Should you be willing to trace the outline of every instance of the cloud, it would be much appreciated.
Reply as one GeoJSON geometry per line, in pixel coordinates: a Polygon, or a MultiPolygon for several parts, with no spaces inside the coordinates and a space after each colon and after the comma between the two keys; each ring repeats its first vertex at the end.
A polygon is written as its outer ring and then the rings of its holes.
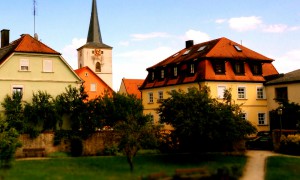
{"type": "Polygon", "coordinates": [[[195,44],[203,42],[210,40],[210,36],[207,34],[203,32],[194,30],[188,30],[185,34],[184,39],[187,40],[194,40],[194,42],[195,44]]]}
{"type": "Polygon", "coordinates": [[[130,42],[128,41],[121,41],[117,44],[121,46],[127,46],[125,47],[129,46],[130,42]]]}
{"type": "Polygon", "coordinates": [[[214,21],[218,24],[221,24],[227,21],[227,19],[218,19],[214,21]]]}
{"type": "Polygon", "coordinates": [[[248,17],[244,17],[230,18],[228,22],[229,23],[229,27],[232,29],[240,32],[245,31],[257,29],[262,23],[262,21],[260,17],[254,16],[250,16],[248,17]]]}
{"type": "Polygon", "coordinates": [[[73,38],[71,44],[66,45],[61,51],[62,55],[67,62],[73,69],[77,69],[78,67],[78,62],[77,49],[79,48],[86,43],[86,39],[84,38],[79,39],[77,38],[73,38]]]}
{"type": "Polygon", "coordinates": [[[263,28],[264,33],[265,32],[278,33],[280,33],[286,31],[288,28],[288,26],[284,24],[276,24],[272,25],[268,25],[263,28]]]}
{"type": "Polygon", "coordinates": [[[168,37],[170,36],[166,33],[162,32],[150,32],[152,33],[144,34],[133,34],[130,36],[134,39],[131,39],[135,41],[139,41],[146,40],[156,38],[163,38],[168,37]]]}
{"type": "Polygon", "coordinates": [[[276,67],[280,74],[281,73],[285,73],[293,71],[297,69],[300,69],[300,49],[296,49],[289,51],[282,55],[282,56],[277,57],[273,58],[275,59],[274,63],[273,63],[275,67],[276,67]]]}

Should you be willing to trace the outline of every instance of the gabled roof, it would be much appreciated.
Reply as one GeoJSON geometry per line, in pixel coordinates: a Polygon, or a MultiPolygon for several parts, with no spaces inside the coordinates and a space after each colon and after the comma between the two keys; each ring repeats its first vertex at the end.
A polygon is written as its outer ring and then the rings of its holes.
{"type": "Polygon", "coordinates": [[[20,38],[12,42],[7,46],[4,47],[0,49],[0,64],[10,55],[15,52],[28,53],[33,53],[50,54],[61,55],[60,53],[54,50],[28,34],[23,34],[20,38]]]}
{"type": "Polygon", "coordinates": [[[106,90],[107,89],[112,92],[113,92],[113,89],[108,85],[106,85],[108,84],[104,82],[106,81],[104,81],[93,71],[87,66],[74,70],[77,75],[80,76],[80,74],[82,74],[84,72],[88,71],[93,74],[94,78],[95,77],[106,86],[106,90]]]}
{"type": "Polygon", "coordinates": [[[156,68],[161,66],[165,66],[171,64],[177,64],[188,60],[201,59],[218,59],[220,58],[225,59],[225,58],[229,59],[240,60],[252,60],[259,61],[272,62],[273,60],[241,45],[224,37],[209,41],[194,45],[189,48],[183,49],[173,55],[153,66],[147,69],[156,68]],[[237,50],[235,46],[241,50],[241,51],[237,50]]]}
{"type": "Polygon", "coordinates": [[[124,84],[127,94],[132,94],[137,96],[135,97],[141,98],[141,93],[139,89],[139,87],[143,84],[144,80],[142,79],[127,79],[123,78],[122,81],[124,84]]]}
{"type": "Polygon", "coordinates": [[[266,85],[270,85],[281,84],[293,83],[300,82],[300,69],[296,70],[295,70],[291,72],[284,74],[280,76],[279,77],[279,78],[271,80],[267,82],[266,81],[266,85]]]}

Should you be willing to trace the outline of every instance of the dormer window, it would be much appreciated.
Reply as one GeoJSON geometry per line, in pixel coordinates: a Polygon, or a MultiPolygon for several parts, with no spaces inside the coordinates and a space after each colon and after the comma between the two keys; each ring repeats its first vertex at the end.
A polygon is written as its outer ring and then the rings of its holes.
{"type": "Polygon", "coordinates": [[[173,67],[173,76],[176,77],[178,76],[178,68],[177,67],[173,67]]]}
{"type": "Polygon", "coordinates": [[[213,62],[212,62],[215,73],[216,74],[225,74],[225,62],[223,61],[215,61],[213,62]]]}
{"type": "Polygon", "coordinates": [[[150,80],[153,81],[154,81],[155,76],[155,72],[153,71],[152,70],[150,80]]]}
{"type": "Polygon", "coordinates": [[[160,78],[163,79],[165,78],[165,72],[166,71],[162,70],[160,72],[160,78]]]}
{"type": "Polygon", "coordinates": [[[251,66],[251,70],[253,75],[262,75],[262,65],[259,63],[253,63],[251,66]]]}
{"type": "Polygon", "coordinates": [[[235,73],[235,74],[239,75],[243,75],[244,73],[244,63],[242,62],[237,62],[233,63],[233,69],[235,73]]]}

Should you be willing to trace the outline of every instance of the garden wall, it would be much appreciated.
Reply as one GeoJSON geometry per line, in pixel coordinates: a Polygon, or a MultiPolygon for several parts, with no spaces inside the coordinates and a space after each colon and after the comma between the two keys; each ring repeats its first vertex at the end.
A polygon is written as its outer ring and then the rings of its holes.
{"type": "MultiPolygon", "coordinates": [[[[31,156],[31,157],[42,156],[46,156],[54,152],[70,152],[70,140],[62,140],[60,144],[56,146],[53,145],[54,139],[54,132],[47,132],[45,133],[41,133],[37,138],[31,139],[28,134],[22,134],[19,138],[20,142],[22,143],[22,147],[17,149],[15,157],[19,158],[31,156]],[[25,153],[30,150],[34,153],[25,153]],[[43,153],[37,152],[43,150],[43,153]]],[[[112,131],[98,131],[100,132],[95,132],[92,136],[87,139],[83,141],[83,155],[90,155],[88,156],[97,155],[102,153],[106,147],[111,147],[116,144],[116,134],[112,131]]]]}

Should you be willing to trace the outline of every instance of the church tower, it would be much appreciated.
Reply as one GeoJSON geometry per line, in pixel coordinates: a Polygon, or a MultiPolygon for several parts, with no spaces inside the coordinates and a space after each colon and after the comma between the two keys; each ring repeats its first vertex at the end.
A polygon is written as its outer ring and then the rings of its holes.
{"type": "Polygon", "coordinates": [[[97,7],[96,0],[93,0],[92,5],[92,11],[91,13],[89,29],[86,44],[81,47],[77,49],[78,53],[78,68],[81,68],[87,66],[92,70],[108,85],[112,88],[112,47],[107,45],[102,42],[102,40],[99,23],[98,18],[97,7]]]}

